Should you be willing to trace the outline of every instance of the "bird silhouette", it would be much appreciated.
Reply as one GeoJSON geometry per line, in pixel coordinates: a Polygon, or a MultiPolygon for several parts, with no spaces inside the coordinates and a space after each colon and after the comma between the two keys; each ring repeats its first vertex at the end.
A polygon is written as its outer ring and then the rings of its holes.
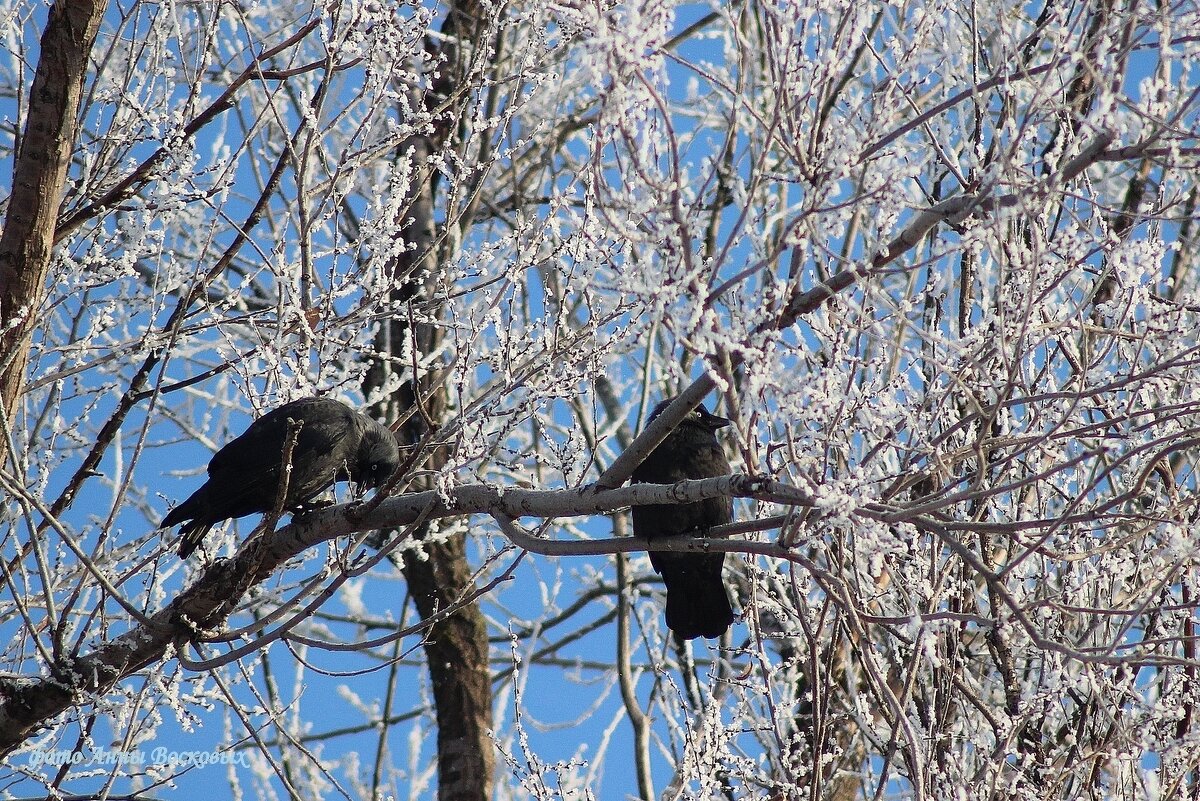
{"type": "Polygon", "coordinates": [[[286,444],[295,425],[300,427],[290,457],[291,470],[282,509],[296,512],[339,479],[354,482],[363,490],[377,486],[390,477],[399,463],[399,450],[394,436],[388,428],[335,399],[311,397],[287,403],[256,419],[246,430],[215,453],[208,464],[208,481],[161,520],[160,529],[183,523],[178,553],[183,559],[192,554],[212,525],[220,521],[274,510],[277,505],[282,463],[286,444]]]}
{"type": "MultiPolygon", "coordinates": [[[[726,553],[686,553],[650,551],[651,564],[662,576],[666,589],[666,624],[681,639],[721,636],[733,622],[733,612],[721,575],[726,553]]],[[[711,413],[701,404],[687,416],[650,454],[632,474],[632,482],[669,484],[688,479],[697,479],[730,474],[731,468],[715,432],[732,422],[711,413]]],[[[634,535],[650,540],[682,534],[702,534],[706,529],[732,521],[732,503],[729,497],[718,497],[685,504],[655,504],[632,507],[634,535]]],[[[670,398],[656,405],[647,422],[653,421],[674,399],[670,398]]]]}

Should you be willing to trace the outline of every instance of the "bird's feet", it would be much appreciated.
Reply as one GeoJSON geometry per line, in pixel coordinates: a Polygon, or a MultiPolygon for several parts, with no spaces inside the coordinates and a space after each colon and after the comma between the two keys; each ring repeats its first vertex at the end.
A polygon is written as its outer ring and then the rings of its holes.
{"type": "Polygon", "coordinates": [[[297,505],[291,510],[291,514],[296,517],[304,516],[328,507],[334,505],[336,501],[326,498],[322,499],[315,499],[303,502],[297,505]]]}

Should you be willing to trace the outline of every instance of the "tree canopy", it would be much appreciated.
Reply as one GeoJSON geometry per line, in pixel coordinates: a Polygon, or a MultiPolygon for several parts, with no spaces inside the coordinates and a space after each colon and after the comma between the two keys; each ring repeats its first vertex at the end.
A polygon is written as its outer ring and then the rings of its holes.
{"type": "Polygon", "coordinates": [[[1196,635],[1200,321],[1196,212],[1200,151],[1200,11],[1190,3],[588,2],[56,2],[16,0],[0,16],[0,174],[7,174],[0,247],[0,737],[6,793],[158,798],[198,789],[220,798],[940,798],[1186,797],[1200,791],[1196,635]],[[181,562],[161,518],[200,484],[210,455],[272,407],[313,394],[341,399],[394,430],[401,469],[364,504],[341,492],[325,510],[215,527],[197,558],[181,562]],[[724,576],[739,617],[723,638],[684,644],[670,637],[647,548],[730,552],[724,576]],[[734,422],[721,432],[733,474],[671,485],[626,484],[641,460],[701,401],[734,422]],[[734,524],[652,544],[630,537],[630,507],[733,497],[734,524]],[[679,398],[647,426],[657,401],[679,398]]]}

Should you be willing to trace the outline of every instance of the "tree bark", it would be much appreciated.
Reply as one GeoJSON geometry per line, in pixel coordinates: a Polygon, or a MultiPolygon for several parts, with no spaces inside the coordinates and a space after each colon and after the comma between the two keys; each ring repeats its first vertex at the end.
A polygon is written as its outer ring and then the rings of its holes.
{"type": "MultiPolygon", "coordinates": [[[[478,602],[471,602],[430,626],[424,645],[437,714],[438,801],[486,801],[493,796],[495,753],[492,738],[492,697],[486,624],[478,602]]],[[[375,406],[383,420],[403,420],[397,432],[402,444],[422,449],[446,418],[446,392],[416,366],[439,347],[440,329],[434,324],[409,318],[401,313],[384,323],[377,338],[377,351],[395,357],[374,362],[366,380],[367,394],[387,386],[396,363],[414,371],[391,396],[382,398],[375,406]]],[[[401,158],[411,158],[413,174],[420,176],[404,215],[411,221],[401,233],[408,247],[387,267],[394,283],[390,294],[397,310],[421,305],[427,320],[441,315],[431,302],[446,254],[440,254],[433,208],[437,173],[427,168],[432,155],[456,135],[458,114],[447,111],[428,135],[412,137],[397,150],[401,158]]],[[[473,590],[464,534],[425,543],[420,558],[406,554],[401,565],[420,618],[426,619],[459,602],[473,590]]],[[[448,98],[467,80],[469,55],[478,48],[482,16],[480,9],[470,1],[452,4],[443,23],[436,62],[441,64],[423,101],[431,110],[448,98]]],[[[436,472],[446,464],[447,452],[433,447],[411,467],[436,472]]],[[[433,484],[426,478],[408,485],[429,490],[433,484]]],[[[430,532],[427,524],[416,533],[422,538],[430,532]]]]}
{"type": "Polygon", "coordinates": [[[45,289],[46,277],[53,249],[54,233],[77,127],[77,115],[89,57],[105,7],[103,0],[65,0],[52,5],[40,44],[40,55],[30,93],[26,122],[14,163],[12,190],[0,242],[0,409],[11,426],[23,387],[31,336],[45,289]]]}
{"type": "MultiPolygon", "coordinates": [[[[436,708],[439,801],[485,801],[491,797],[495,757],[489,733],[492,726],[492,699],[486,626],[478,604],[473,602],[430,627],[424,646],[436,708]]],[[[464,534],[455,534],[447,539],[425,543],[421,558],[404,557],[401,566],[420,617],[425,620],[459,601],[473,589],[464,534]]],[[[400,304],[427,301],[439,268],[433,254],[434,233],[432,176],[426,173],[406,214],[413,220],[403,234],[410,247],[389,267],[396,283],[391,297],[400,304]]],[[[402,444],[419,449],[445,417],[445,390],[429,391],[429,382],[418,374],[403,383],[393,395],[376,404],[376,412],[385,420],[404,420],[397,432],[402,444]]],[[[411,364],[437,349],[439,334],[435,326],[398,317],[384,323],[377,341],[378,353],[392,353],[396,362],[376,361],[368,373],[366,392],[387,386],[392,363],[411,364]],[[415,357],[405,355],[405,347],[412,347],[415,357]]],[[[418,170],[426,164],[431,151],[429,139],[418,137],[406,143],[401,152],[411,155],[418,170]]],[[[446,451],[436,448],[412,465],[414,469],[437,470],[446,465],[446,451]]],[[[411,485],[429,490],[431,482],[422,479],[411,485]]],[[[430,531],[427,524],[417,532],[422,538],[430,531]]]]}
{"type": "MultiPolygon", "coordinates": [[[[486,625],[478,602],[473,602],[431,627],[424,644],[436,709],[438,728],[439,801],[484,801],[492,796],[495,761],[494,745],[490,736],[492,725],[492,698],[486,625]]],[[[461,534],[435,544],[425,544],[425,559],[406,558],[403,569],[420,615],[424,620],[458,600],[472,588],[471,573],[465,554],[465,538],[461,534]]]]}

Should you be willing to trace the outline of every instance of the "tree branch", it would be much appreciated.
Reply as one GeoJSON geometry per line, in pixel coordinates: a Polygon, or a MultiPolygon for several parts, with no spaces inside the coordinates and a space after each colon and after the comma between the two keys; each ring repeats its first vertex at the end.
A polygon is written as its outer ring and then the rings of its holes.
{"type": "MultiPolygon", "coordinates": [[[[281,564],[312,545],[350,533],[402,526],[420,519],[475,514],[511,517],[534,516],[546,518],[595,514],[639,504],[686,503],[726,494],[792,503],[805,503],[808,495],[789,486],[740,474],[667,485],[640,484],[601,493],[588,488],[538,491],[470,484],[445,493],[433,490],[391,498],[363,515],[361,503],[341,504],[303,516],[280,529],[244,543],[232,559],[217,561],[190,587],[141,625],[77,659],[63,659],[50,667],[50,675],[42,677],[0,677],[0,755],[6,754],[23,742],[30,732],[68,708],[111,689],[118,681],[170,654],[174,647],[195,637],[199,628],[216,628],[231,614],[247,589],[267,579],[281,564]]],[[[619,545],[632,551],[645,546],[635,539],[619,545]]],[[[681,547],[670,541],[663,548],[681,547]]]]}
{"type": "Polygon", "coordinates": [[[30,93],[26,124],[14,163],[12,191],[8,199],[6,219],[0,237],[0,352],[7,355],[0,362],[0,417],[12,421],[23,384],[31,331],[39,322],[37,315],[53,250],[55,225],[62,200],[71,152],[76,138],[77,116],[88,60],[106,4],[101,0],[66,0],[52,4],[40,45],[40,55],[30,93]]]}

